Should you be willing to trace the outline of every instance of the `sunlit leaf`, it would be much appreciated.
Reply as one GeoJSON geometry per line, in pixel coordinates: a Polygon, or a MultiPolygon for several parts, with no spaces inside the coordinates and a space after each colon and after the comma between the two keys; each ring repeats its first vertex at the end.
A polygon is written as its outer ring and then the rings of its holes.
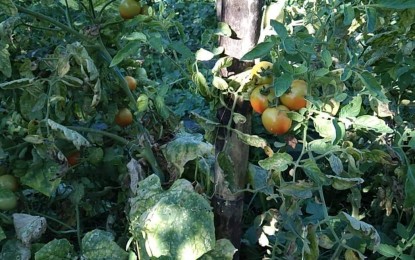
{"type": "Polygon", "coordinates": [[[362,129],[371,130],[380,133],[393,133],[393,129],[386,125],[385,121],[382,120],[375,116],[365,115],[358,117],[354,122],[354,127],[358,129],[362,129]]]}
{"type": "Polygon", "coordinates": [[[303,164],[303,170],[309,178],[311,180],[318,185],[326,185],[330,182],[329,181],[327,177],[319,168],[316,162],[310,159],[307,159],[303,164]]]}
{"type": "Polygon", "coordinates": [[[88,147],[92,145],[90,143],[87,139],[77,132],[57,123],[50,119],[48,119],[48,125],[52,128],[50,129],[56,130],[62,132],[67,139],[72,142],[75,147],[79,150],[82,146],[88,147]]]}
{"type": "Polygon", "coordinates": [[[218,259],[225,260],[231,260],[233,259],[233,255],[235,254],[237,250],[233,245],[228,239],[220,239],[216,241],[216,242],[214,250],[211,251],[205,254],[201,257],[198,259],[203,260],[214,260],[218,259]]]}
{"type": "Polygon", "coordinates": [[[362,101],[362,97],[359,95],[353,98],[351,102],[349,102],[349,103],[340,109],[339,116],[342,117],[355,117],[359,115],[361,109],[362,101]]]}
{"type": "Polygon", "coordinates": [[[48,260],[52,259],[61,260],[70,260],[74,258],[75,254],[73,246],[67,239],[53,239],[53,240],[49,242],[45,245],[38,251],[35,254],[35,259],[38,260],[48,260]]]}
{"type": "Polygon", "coordinates": [[[287,153],[274,153],[273,156],[259,161],[258,164],[263,168],[267,170],[273,170],[281,172],[287,170],[289,165],[293,162],[293,159],[291,155],[287,153]]]}
{"type": "Polygon", "coordinates": [[[208,61],[212,59],[215,55],[211,52],[205,49],[202,48],[197,51],[196,50],[195,56],[196,60],[203,61],[208,61]]]}
{"type": "Polygon", "coordinates": [[[361,178],[343,178],[338,176],[328,175],[327,176],[328,178],[332,180],[332,187],[337,190],[344,190],[349,189],[355,186],[363,183],[365,181],[361,178]]]}
{"type": "Polygon", "coordinates": [[[246,144],[247,144],[254,147],[265,148],[263,147],[267,146],[267,141],[261,137],[260,137],[256,135],[252,135],[246,134],[242,132],[235,129],[232,131],[236,132],[237,135],[240,140],[246,144]]]}

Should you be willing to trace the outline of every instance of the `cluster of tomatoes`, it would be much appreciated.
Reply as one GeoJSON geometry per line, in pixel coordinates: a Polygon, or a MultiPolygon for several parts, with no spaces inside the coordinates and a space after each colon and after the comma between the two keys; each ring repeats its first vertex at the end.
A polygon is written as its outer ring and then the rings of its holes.
{"type": "MultiPolygon", "coordinates": [[[[121,108],[117,113],[115,117],[115,123],[122,127],[125,127],[129,125],[133,122],[133,115],[130,109],[126,108],[121,108]]],[[[125,76],[125,78],[124,78],[126,81],[130,90],[132,91],[136,89],[137,87],[137,82],[135,78],[131,76],[125,76]]]]}
{"type": "Polygon", "coordinates": [[[263,126],[270,133],[279,135],[288,132],[292,124],[292,120],[287,116],[287,112],[291,110],[297,111],[307,106],[307,102],[305,96],[307,93],[307,85],[305,81],[301,80],[294,80],[291,85],[291,87],[288,92],[279,97],[280,105],[274,105],[278,102],[272,84],[273,80],[272,71],[272,63],[265,61],[261,61],[252,68],[251,75],[252,80],[254,81],[256,86],[250,94],[250,102],[254,111],[260,114],[263,126]]]}
{"type": "Polygon", "coordinates": [[[124,19],[131,19],[139,14],[148,15],[148,8],[150,8],[146,5],[141,6],[141,5],[138,1],[134,0],[122,0],[119,6],[119,10],[120,16],[124,19]]]}

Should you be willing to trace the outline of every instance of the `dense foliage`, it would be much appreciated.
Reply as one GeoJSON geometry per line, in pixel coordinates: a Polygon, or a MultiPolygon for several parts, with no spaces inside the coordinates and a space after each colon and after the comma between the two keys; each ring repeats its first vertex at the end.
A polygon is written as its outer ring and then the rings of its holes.
{"type": "MultiPolygon", "coordinates": [[[[224,79],[219,71],[232,64],[232,58],[223,55],[223,48],[217,45],[218,37],[231,37],[231,27],[217,21],[214,1],[159,0],[155,1],[55,0],[18,1],[0,0],[0,182],[0,259],[141,259],[164,257],[175,259],[231,259],[235,249],[228,240],[215,238],[215,229],[210,201],[215,189],[214,167],[220,167],[232,176],[232,162],[222,154],[215,155],[214,141],[219,128],[237,134],[242,141],[251,146],[244,210],[240,255],[244,259],[347,259],[380,258],[413,259],[415,255],[415,160],[415,102],[415,5],[412,1],[398,0],[319,1],[297,0],[265,1],[260,42],[241,59],[248,61],[261,60],[254,68],[224,79]],[[233,123],[243,123],[247,116],[235,112],[224,100],[236,100],[241,97],[254,106],[252,135],[233,129],[233,123]],[[214,116],[223,107],[230,108],[232,121],[222,126],[214,116]]],[[[233,189],[229,178],[224,180],[233,192],[243,192],[233,189]]]]}

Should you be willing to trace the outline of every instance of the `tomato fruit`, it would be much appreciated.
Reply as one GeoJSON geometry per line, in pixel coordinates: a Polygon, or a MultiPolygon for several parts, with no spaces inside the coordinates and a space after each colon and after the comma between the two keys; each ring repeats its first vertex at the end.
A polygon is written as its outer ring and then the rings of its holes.
{"type": "Polygon", "coordinates": [[[301,80],[294,80],[291,85],[290,92],[283,94],[280,98],[281,103],[287,107],[291,110],[295,110],[297,111],[301,109],[302,108],[306,107],[307,103],[306,99],[304,97],[307,93],[307,85],[305,81],[301,80]]]}
{"type": "Polygon", "coordinates": [[[290,128],[292,124],[292,120],[288,117],[286,113],[286,112],[290,110],[285,106],[281,105],[278,105],[280,106],[267,108],[263,113],[261,117],[262,122],[265,129],[269,132],[273,134],[278,134],[276,135],[287,133],[290,128]]]}
{"type": "Polygon", "coordinates": [[[127,83],[130,90],[135,90],[137,86],[137,83],[135,78],[131,76],[125,76],[125,79],[127,83]]]}
{"type": "Polygon", "coordinates": [[[75,151],[75,152],[70,153],[67,157],[68,164],[71,166],[73,166],[79,163],[80,159],[80,153],[79,151],[75,151]]]}
{"type": "Polygon", "coordinates": [[[17,190],[19,185],[18,186],[18,181],[16,177],[12,175],[8,174],[0,176],[0,189],[6,189],[11,191],[15,191],[17,190]]]}
{"type": "Polygon", "coordinates": [[[275,97],[275,93],[272,87],[267,89],[264,85],[256,87],[251,93],[250,96],[250,103],[254,111],[260,114],[262,114],[265,109],[268,108],[270,100],[271,102],[275,97]]]}
{"type": "Polygon", "coordinates": [[[251,73],[251,77],[257,85],[262,84],[271,84],[273,80],[272,71],[273,64],[271,62],[265,61],[261,61],[252,68],[251,73]]]}
{"type": "Polygon", "coordinates": [[[122,1],[119,6],[119,10],[120,16],[124,19],[130,19],[137,15],[139,15],[141,12],[141,7],[140,3],[134,0],[122,0],[122,1]]]}
{"type": "Polygon", "coordinates": [[[5,189],[0,189],[0,210],[9,210],[14,209],[17,205],[17,198],[13,192],[9,190],[5,189]]]}
{"type": "Polygon", "coordinates": [[[133,122],[133,116],[131,112],[128,108],[124,108],[120,110],[119,110],[117,114],[116,113],[115,122],[120,126],[125,127],[129,125],[133,122]]]}

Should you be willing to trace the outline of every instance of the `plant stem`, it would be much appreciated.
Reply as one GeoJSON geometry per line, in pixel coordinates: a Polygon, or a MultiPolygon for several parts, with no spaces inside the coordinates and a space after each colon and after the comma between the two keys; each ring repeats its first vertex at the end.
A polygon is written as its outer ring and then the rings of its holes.
{"type": "Polygon", "coordinates": [[[77,37],[86,42],[93,43],[92,39],[90,39],[86,36],[80,33],[66,25],[59,22],[51,18],[40,13],[34,12],[26,8],[16,5],[17,8],[19,12],[27,14],[36,18],[40,20],[44,20],[58,27],[67,32],[72,34],[77,37]]]}
{"type": "Polygon", "coordinates": [[[75,206],[76,213],[76,217],[77,231],[77,237],[80,251],[80,255],[82,255],[82,243],[81,236],[82,236],[81,232],[80,215],[78,202],[75,206]]]}

